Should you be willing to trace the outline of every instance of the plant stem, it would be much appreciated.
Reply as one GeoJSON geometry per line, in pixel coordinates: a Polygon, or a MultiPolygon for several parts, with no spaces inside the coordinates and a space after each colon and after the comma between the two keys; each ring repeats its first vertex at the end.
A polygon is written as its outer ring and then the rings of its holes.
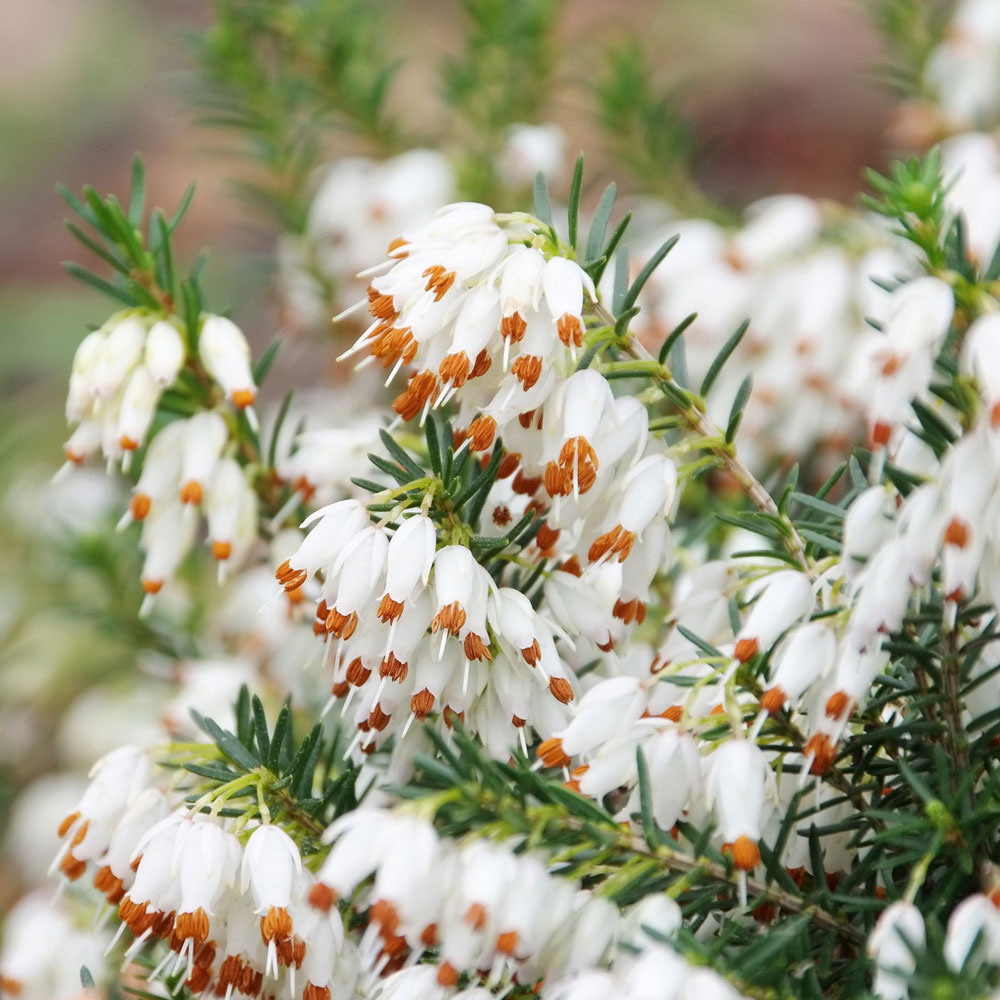
{"type": "Polygon", "coordinates": [[[942,693],[944,697],[943,710],[946,725],[947,743],[953,762],[952,783],[954,789],[969,767],[965,728],[961,718],[963,708],[959,692],[960,682],[959,635],[957,627],[948,633],[946,653],[941,662],[941,677],[942,693]]]}
{"type": "MultiPolygon", "coordinates": [[[[784,528],[783,536],[785,548],[805,572],[810,571],[804,543],[790,518],[779,510],[773,498],[739,456],[732,444],[726,442],[724,432],[710,420],[702,406],[694,405],[685,408],[679,407],[681,415],[691,430],[705,440],[705,445],[724,465],[758,509],[780,520],[784,528]]],[[[646,348],[629,334],[623,347],[632,358],[649,366],[650,377],[655,381],[667,384],[683,395],[691,395],[674,381],[669,370],[655,359],[646,348]]],[[[616,320],[604,306],[592,301],[591,306],[601,320],[613,326],[616,320]]]]}
{"type": "MultiPolygon", "coordinates": [[[[809,916],[816,924],[834,932],[846,940],[859,945],[864,943],[865,937],[863,933],[835,915],[784,890],[749,877],[746,882],[747,891],[752,895],[764,896],[776,905],[788,911],[809,916]]],[[[722,865],[703,857],[699,858],[678,853],[665,848],[652,851],[641,837],[623,837],[623,846],[634,854],[656,860],[671,870],[698,875],[736,887],[738,883],[736,875],[731,873],[722,865]]]]}

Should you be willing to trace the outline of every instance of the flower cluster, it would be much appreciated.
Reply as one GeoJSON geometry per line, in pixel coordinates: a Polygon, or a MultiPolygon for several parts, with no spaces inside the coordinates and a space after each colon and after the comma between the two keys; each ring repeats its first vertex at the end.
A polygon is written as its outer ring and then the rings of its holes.
{"type": "Polygon", "coordinates": [[[68,465],[80,465],[99,451],[110,464],[120,462],[127,471],[134,455],[144,448],[141,471],[121,526],[140,520],[143,525],[141,545],[146,555],[141,581],[148,598],[158,593],[193,546],[199,529],[199,508],[205,516],[209,544],[222,572],[241,561],[257,537],[257,498],[244,466],[229,453],[234,451],[231,412],[220,406],[204,409],[187,418],[156,424],[161,397],[175,386],[183,370],[203,380],[256,426],[254,407],[257,391],[250,365],[250,349],[240,329],[226,317],[205,315],[198,331],[196,356],[192,358],[183,325],[175,317],[159,318],[133,310],[117,314],[82,341],[74,360],[66,406],[67,419],[78,424],[64,447],[68,465]]]}
{"type": "Polygon", "coordinates": [[[951,220],[961,217],[970,258],[984,267],[988,266],[1000,239],[1000,148],[995,137],[989,133],[971,132],[954,136],[941,143],[941,168],[947,183],[945,202],[951,220]]]}
{"type": "Polygon", "coordinates": [[[158,961],[148,980],[180,974],[192,994],[264,996],[294,1000],[329,1000],[334,995],[393,995],[448,996],[459,984],[533,983],[543,978],[557,983],[551,995],[574,997],[611,962],[628,995],[668,966],[678,990],[707,975],[719,997],[735,995],[714,973],[696,973],[666,948],[658,959],[614,959],[617,946],[632,949],[651,931],[662,939],[674,935],[681,921],[678,907],[665,896],[652,896],[624,914],[609,900],[552,871],[542,855],[514,850],[517,844],[444,840],[427,820],[402,808],[359,807],[332,824],[323,839],[332,846],[313,876],[294,841],[277,824],[240,824],[200,810],[201,801],[189,811],[181,802],[182,791],[167,788],[147,754],[124,747],[99,761],[78,807],[60,825],[65,844],[56,863],[66,879],[78,880],[90,866],[95,886],[118,911],[118,939],[127,929],[132,936],[125,961],[159,940],[158,961]]]}
{"type": "Polygon", "coordinates": [[[655,272],[640,298],[643,309],[634,327],[649,346],[654,347],[691,314],[697,314],[684,334],[685,362],[693,384],[698,385],[720,349],[746,317],[751,325],[709,396],[710,412],[724,425],[741,382],[752,374],[753,386],[741,427],[740,447],[752,467],[762,467],[782,455],[804,456],[823,448],[839,453],[844,441],[856,438],[859,407],[865,397],[858,382],[857,359],[871,331],[865,321],[882,317],[884,295],[873,281],[890,281],[913,270],[903,251],[867,219],[856,219],[801,195],[780,195],[751,205],[742,226],[732,231],[705,219],[679,220],[657,230],[633,254],[638,268],[669,235],[681,236],[666,265],[655,272]]]}
{"type": "Polygon", "coordinates": [[[182,805],[183,793],[168,789],[146,753],[126,746],[101,759],[93,768],[90,784],[77,807],[59,826],[64,845],[55,863],[65,878],[76,881],[92,866],[94,885],[117,910],[120,921],[119,937],[127,927],[134,937],[125,957],[129,960],[151,941],[162,940],[167,947],[150,980],[183,972],[185,985],[194,993],[261,995],[266,981],[268,995],[308,1000],[329,1000],[333,992],[352,989],[358,973],[354,946],[344,941],[344,927],[337,913],[322,913],[306,903],[314,883],[294,841],[278,826],[263,823],[238,837],[230,825],[182,805]]]}
{"type": "Polygon", "coordinates": [[[451,988],[462,979],[484,977],[487,987],[514,977],[521,982],[533,982],[546,975],[570,973],[601,964],[611,947],[619,921],[618,909],[609,901],[582,890],[574,881],[550,874],[544,861],[532,853],[514,854],[510,846],[477,839],[461,846],[439,837],[430,823],[402,812],[362,807],[333,824],[328,833],[333,847],[320,869],[309,901],[325,910],[339,899],[350,899],[355,910],[367,911],[369,924],[361,946],[363,955],[374,954],[374,967],[385,974],[411,964],[425,952],[435,949],[436,983],[451,988]],[[360,894],[355,890],[373,876],[373,882],[360,894]]]}
{"type": "Polygon", "coordinates": [[[400,231],[424,224],[438,208],[454,199],[455,182],[451,165],[445,155],[430,149],[414,149],[381,162],[359,157],[341,158],[324,171],[310,206],[305,234],[300,238],[285,236],[279,249],[284,306],[297,323],[316,325],[328,321],[328,303],[319,281],[330,282],[336,302],[348,301],[361,290],[356,276],[383,252],[385,245],[400,231]]]}
{"type": "MultiPolygon", "coordinates": [[[[725,566],[708,564],[680,585],[674,607],[674,629],[655,656],[637,647],[620,675],[596,682],[585,694],[571,723],[538,747],[539,759],[548,766],[574,766],[570,787],[600,800],[615,789],[630,788],[631,796],[622,801],[620,819],[636,814],[639,800],[637,755],[641,755],[657,779],[649,788],[653,817],[659,827],[670,831],[680,821],[697,821],[714,813],[720,850],[732,856],[736,869],[747,872],[760,864],[759,842],[770,817],[779,815],[780,797],[772,768],[780,758],[739,726],[720,739],[717,725],[733,711],[738,718],[751,707],[747,697],[732,690],[731,669],[766,649],[790,627],[806,619],[813,608],[813,588],[807,575],[788,570],[771,572],[764,579],[740,632],[733,638],[728,613],[729,598],[736,587],[725,566]],[[704,662],[704,654],[684,633],[687,625],[720,646],[719,663],[704,662]]],[[[825,643],[818,626],[806,625],[796,643],[781,660],[802,673],[820,669],[814,656],[825,643]]],[[[791,840],[785,867],[797,868],[800,845],[791,840]]]]}
{"type": "MultiPolygon", "coordinates": [[[[343,157],[324,169],[311,202],[304,234],[300,237],[284,236],[279,247],[280,282],[284,307],[293,325],[327,323],[329,303],[346,304],[364,290],[358,279],[383,252],[386,245],[402,232],[411,232],[426,224],[440,207],[454,202],[457,193],[456,170],[447,155],[433,149],[415,148],[381,161],[360,157],[343,157]]],[[[529,189],[538,173],[557,179],[565,163],[565,138],[560,127],[550,123],[541,125],[515,124],[507,128],[496,164],[498,180],[514,190],[529,189]]]]}
{"type": "Polygon", "coordinates": [[[433,711],[446,723],[457,714],[500,756],[509,751],[512,734],[528,725],[546,737],[566,720],[562,709],[574,696],[574,674],[568,658],[581,665],[611,648],[644,616],[652,582],[667,560],[670,540],[665,518],[675,500],[676,469],[661,447],[649,439],[647,409],[633,397],[616,398],[600,372],[574,366],[595,308],[593,287],[585,272],[567,257],[547,254],[541,225],[528,217],[500,218],[486,205],[464,204],[445,207],[429,225],[394,242],[389,259],[369,287],[367,305],[374,321],[354,347],[396,372],[406,364],[416,369],[393,406],[404,419],[423,418],[453,397],[459,412],[458,452],[480,453],[483,468],[496,464],[496,477],[485,498],[479,526],[452,526],[433,519],[433,483],[419,508],[403,504],[375,523],[360,501],[344,500],[316,512],[306,521],[313,529],[276,575],[286,592],[313,587],[313,576],[322,574],[315,630],[335,644],[333,694],[354,705],[361,749],[369,752],[433,711]],[[471,551],[476,539],[498,538],[533,518],[539,523],[514,566],[499,562],[486,569],[471,551]],[[543,602],[537,608],[511,582],[525,563],[545,576],[543,602]]]}
{"type": "MultiPolygon", "coordinates": [[[[128,309],[111,317],[103,326],[83,339],[74,358],[66,405],[67,420],[77,425],[65,447],[66,461],[77,466],[100,451],[110,465],[121,461],[127,468],[132,456],[147,441],[161,396],[173,386],[189,360],[190,348],[180,320],[172,316],[164,318],[128,309]]],[[[203,372],[235,407],[246,411],[251,421],[257,392],[250,366],[250,349],[240,329],[224,316],[205,316],[197,336],[197,358],[203,372]]]]}

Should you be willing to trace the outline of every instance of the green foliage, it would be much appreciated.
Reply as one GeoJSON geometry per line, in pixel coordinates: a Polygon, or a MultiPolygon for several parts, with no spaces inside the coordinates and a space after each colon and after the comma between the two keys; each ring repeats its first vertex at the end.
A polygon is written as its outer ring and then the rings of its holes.
{"type": "Polygon", "coordinates": [[[204,125],[227,130],[237,136],[237,152],[260,168],[255,176],[239,180],[238,187],[251,203],[267,211],[285,230],[299,234],[305,227],[311,191],[310,174],[328,158],[331,134],[347,132],[382,152],[395,150],[405,143],[398,124],[386,111],[386,98],[399,64],[386,49],[384,24],[393,15],[387,0],[213,0],[213,23],[206,33],[190,37],[199,73],[190,97],[204,125]]]}
{"type": "Polygon", "coordinates": [[[496,158],[503,145],[505,128],[513,123],[534,123],[540,120],[552,90],[553,71],[557,64],[554,31],[562,6],[561,0],[461,0],[460,7],[466,23],[462,51],[444,62],[440,70],[444,97],[456,118],[457,131],[454,137],[459,155],[459,187],[468,197],[491,200],[501,193],[495,171],[496,158]]]}
{"type": "Polygon", "coordinates": [[[944,264],[943,229],[945,222],[945,188],[941,172],[940,149],[934,149],[925,158],[913,158],[893,163],[888,176],[883,176],[872,170],[865,171],[865,178],[876,193],[874,197],[863,194],[862,203],[868,208],[896,222],[898,234],[913,243],[926,257],[932,269],[944,264]]]}
{"type": "Polygon", "coordinates": [[[802,977],[814,977],[817,990],[861,985],[866,968],[861,947],[865,930],[873,922],[875,908],[834,895],[822,878],[815,884],[807,877],[800,888],[780,867],[766,882],[749,881],[749,909],[774,913],[771,922],[759,926],[740,917],[739,879],[728,858],[709,846],[709,832],[684,823],[673,833],[657,828],[652,816],[645,761],[639,760],[641,813],[633,817],[643,832],[637,837],[615,819],[613,812],[564,786],[556,775],[539,773],[517,751],[508,764],[490,759],[477,742],[458,727],[451,742],[430,730],[438,755],[417,757],[417,777],[405,787],[393,789],[399,796],[431,805],[438,832],[449,837],[486,836],[547,853],[562,876],[580,879],[585,886],[621,905],[633,904],[649,894],[665,892],[677,900],[685,917],[695,928],[711,915],[724,919],[720,933],[706,942],[683,930],[675,945],[695,962],[711,964],[753,995],[790,995],[788,989],[802,989],[802,977]]]}
{"type": "MultiPolygon", "coordinates": [[[[432,411],[427,417],[423,439],[414,439],[414,451],[410,452],[383,430],[380,436],[390,458],[371,453],[368,457],[373,466],[394,482],[389,486],[363,478],[354,478],[353,483],[375,494],[367,508],[384,523],[397,526],[405,510],[419,507],[434,521],[442,544],[461,544],[469,546],[484,565],[497,558],[512,559],[531,542],[541,525],[532,509],[503,533],[484,534],[483,509],[490,490],[497,478],[506,453],[501,440],[495,441],[489,461],[482,466],[465,446],[455,447],[454,434],[451,424],[432,411]]],[[[493,563],[491,569],[498,573],[503,563],[493,563]]]]}
{"type": "MultiPolygon", "coordinates": [[[[864,205],[895,223],[895,232],[910,242],[919,250],[925,270],[948,284],[954,292],[956,313],[953,329],[936,361],[934,382],[930,390],[957,412],[963,428],[972,426],[980,404],[979,396],[968,379],[959,372],[957,362],[965,329],[977,316],[995,309],[1000,271],[1000,243],[994,250],[989,261],[976,261],[968,252],[966,237],[967,222],[962,215],[946,213],[945,201],[947,186],[941,172],[940,149],[933,149],[924,157],[894,163],[886,177],[869,170],[865,175],[875,194],[861,196],[864,205]]],[[[938,414],[918,400],[912,404],[917,421],[916,433],[940,456],[953,444],[955,434],[938,414]]]]}
{"type": "Polygon", "coordinates": [[[344,758],[345,745],[340,729],[317,724],[300,740],[295,734],[295,724],[290,701],[286,701],[269,729],[263,703],[243,686],[236,705],[236,732],[230,732],[192,709],[193,719],[213,742],[202,748],[180,743],[162,762],[165,766],[182,768],[200,780],[188,793],[186,801],[201,811],[251,820],[260,819],[279,821],[294,834],[306,859],[320,852],[319,835],[335,817],[356,807],[355,786],[358,770],[344,758]]]}
{"type": "Polygon", "coordinates": [[[679,85],[659,79],[641,39],[633,37],[606,48],[604,70],[595,84],[596,113],[617,161],[630,172],[641,189],[661,197],[682,213],[717,215],[717,211],[699,190],[690,173],[689,166],[695,150],[695,131],[682,107],[682,93],[679,85]]]}
{"type": "Polygon", "coordinates": [[[121,304],[167,313],[180,312],[188,322],[189,336],[197,327],[197,317],[201,310],[201,292],[198,280],[200,265],[196,265],[187,278],[179,279],[175,270],[172,243],[173,234],[184,218],[192,200],[195,187],[191,185],[169,221],[161,209],[153,208],[144,227],[144,165],[138,156],[133,161],[132,186],[127,213],[113,194],[103,198],[90,186],[84,186],[81,199],[60,184],[59,192],[70,208],[90,231],[69,219],[65,225],[76,239],[112,270],[110,280],[71,261],[63,264],[67,272],[121,304]],[[192,311],[182,310],[181,304],[191,301],[192,311]]]}
{"type": "Polygon", "coordinates": [[[923,71],[936,46],[942,41],[953,4],[948,0],[869,0],[869,13],[874,23],[885,39],[896,61],[881,68],[887,83],[903,96],[931,96],[924,93],[923,71]]]}

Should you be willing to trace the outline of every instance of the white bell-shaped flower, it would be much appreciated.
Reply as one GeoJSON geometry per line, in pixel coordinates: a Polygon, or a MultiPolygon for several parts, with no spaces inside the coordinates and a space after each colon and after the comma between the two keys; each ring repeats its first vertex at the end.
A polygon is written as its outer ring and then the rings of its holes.
{"type": "Polygon", "coordinates": [[[182,336],[176,326],[168,320],[159,320],[153,324],[146,336],[144,355],[145,366],[155,383],[163,389],[174,383],[186,359],[186,347],[182,336]]]}
{"type": "Polygon", "coordinates": [[[250,365],[251,354],[249,346],[241,330],[228,318],[210,314],[203,321],[198,339],[199,356],[207,371],[222,388],[228,398],[239,408],[252,407],[256,398],[256,387],[250,365]]]}

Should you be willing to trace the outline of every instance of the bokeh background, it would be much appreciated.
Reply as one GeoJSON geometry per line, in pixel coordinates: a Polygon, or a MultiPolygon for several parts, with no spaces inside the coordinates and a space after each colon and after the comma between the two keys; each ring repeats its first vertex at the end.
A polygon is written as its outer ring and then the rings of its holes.
{"type": "MultiPolygon", "coordinates": [[[[129,583],[115,577],[118,564],[70,533],[88,512],[63,505],[43,488],[61,463],[62,403],[72,354],[88,325],[106,317],[107,303],[63,273],[59,261],[80,255],[62,224],[66,212],[55,184],[125,192],[133,153],[145,156],[151,203],[172,207],[193,178],[198,184],[196,199],[177,245],[188,260],[204,246],[212,247],[205,280],[213,303],[227,305],[255,345],[267,344],[276,332],[276,303],[266,278],[275,235],[242,205],[229,184],[234,168],[222,137],[196,125],[184,97],[191,71],[189,39],[208,24],[208,10],[197,0],[136,4],[123,0],[3,0],[0,10],[0,509],[0,836],[16,791],[37,775],[101,752],[100,736],[56,724],[87,687],[112,685],[129,664],[130,634],[114,624],[135,615],[129,583]],[[64,609],[68,592],[75,594],[73,621],[64,609]]],[[[566,55],[551,117],[567,129],[569,150],[584,149],[595,175],[611,177],[608,155],[583,96],[596,41],[636,27],[654,54],[657,69],[679,83],[696,134],[694,173],[702,186],[721,203],[736,208],[763,194],[787,191],[844,200],[854,199],[863,166],[881,167],[892,152],[884,139],[894,103],[879,74],[886,53],[862,3],[849,0],[632,0],[628,3],[566,0],[560,31],[566,55]]],[[[434,66],[460,39],[460,11],[450,0],[390,3],[385,44],[410,40],[392,102],[402,118],[432,125],[447,113],[438,96],[434,66]]],[[[317,370],[315,342],[300,342],[283,349],[270,390],[317,370]]],[[[0,871],[0,911],[18,894],[21,875],[9,861],[0,871]]],[[[116,743],[123,741],[121,718],[108,719],[116,743]]],[[[94,483],[95,506],[107,487],[94,483]]]]}

